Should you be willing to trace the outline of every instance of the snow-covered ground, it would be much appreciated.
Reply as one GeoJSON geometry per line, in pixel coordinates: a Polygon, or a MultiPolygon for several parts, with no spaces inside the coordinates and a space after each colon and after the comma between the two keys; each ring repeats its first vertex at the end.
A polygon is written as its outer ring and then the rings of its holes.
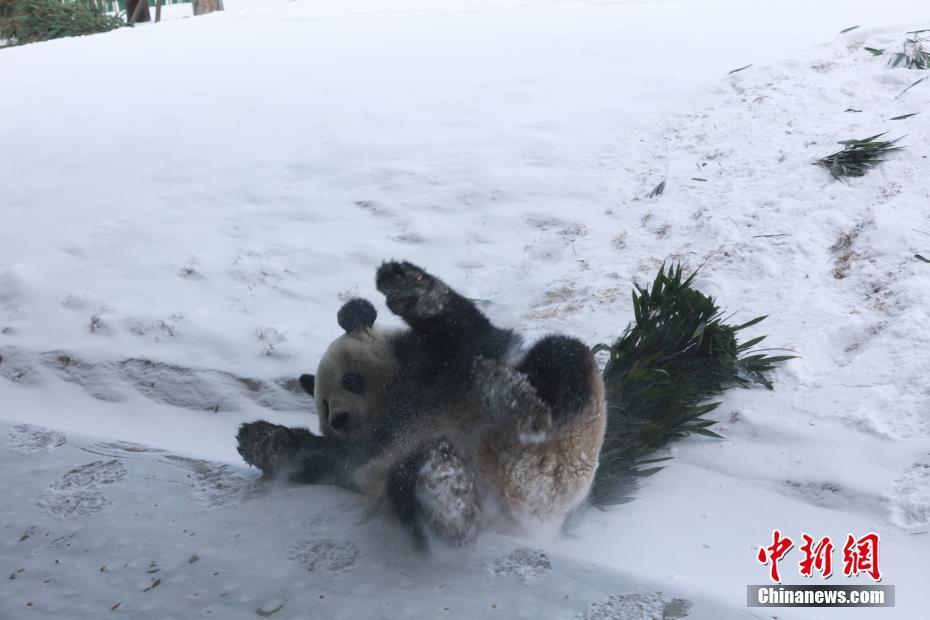
{"type": "MultiPolygon", "coordinates": [[[[728,617],[926,617],[930,597],[923,561],[930,550],[930,266],[913,255],[930,256],[930,79],[899,94],[927,72],[889,68],[862,46],[894,48],[930,14],[919,0],[548,2],[505,0],[345,0],[338,2],[227,0],[227,12],[0,51],[0,569],[16,578],[0,579],[0,619],[45,616],[92,618],[111,611],[135,617],[255,617],[284,604],[272,617],[576,617],[728,617]],[[702,270],[698,284],[743,319],[770,313],[756,331],[802,355],[776,374],[776,389],[731,391],[718,413],[723,441],[691,438],[674,447],[675,460],[641,489],[637,500],[604,513],[590,511],[556,542],[488,537],[466,555],[413,560],[393,524],[365,517],[360,498],[334,489],[263,486],[235,453],[235,426],[253,418],[312,426],[312,404],[287,383],[315,363],[338,329],[334,314],[345,297],[360,294],[379,304],[381,323],[394,322],[372,286],[375,266],[390,256],[418,262],[485,304],[489,316],[533,336],[558,329],[595,343],[616,337],[632,316],[628,292],[671,256],[702,270]],[[754,554],[777,527],[793,537],[881,533],[883,583],[897,586],[897,608],[881,610],[745,609],[745,585],[767,579],[754,554]],[[907,147],[862,179],[838,182],[810,161],[835,149],[835,141],[889,131],[907,147]],[[665,193],[645,198],[664,179],[665,193]]],[[[800,582],[793,555],[782,564],[786,582],[800,582]]]]}

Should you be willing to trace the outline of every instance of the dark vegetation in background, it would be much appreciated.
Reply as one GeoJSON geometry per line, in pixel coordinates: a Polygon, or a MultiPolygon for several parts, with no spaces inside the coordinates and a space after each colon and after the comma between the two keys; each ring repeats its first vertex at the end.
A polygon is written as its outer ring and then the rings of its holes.
{"type": "Polygon", "coordinates": [[[65,37],[101,33],[126,25],[123,16],[108,14],[92,0],[0,0],[0,39],[6,40],[2,45],[19,45],[65,37]]]}

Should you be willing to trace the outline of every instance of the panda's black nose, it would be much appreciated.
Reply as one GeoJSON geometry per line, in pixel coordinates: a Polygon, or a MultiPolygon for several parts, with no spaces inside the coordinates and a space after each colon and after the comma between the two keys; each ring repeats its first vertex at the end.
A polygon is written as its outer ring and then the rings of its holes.
{"type": "Polygon", "coordinates": [[[349,414],[344,412],[336,415],[330,420],[330,424],[332,428],[338,430],[346,426],[348,422],[349,418],[349,414]]]}

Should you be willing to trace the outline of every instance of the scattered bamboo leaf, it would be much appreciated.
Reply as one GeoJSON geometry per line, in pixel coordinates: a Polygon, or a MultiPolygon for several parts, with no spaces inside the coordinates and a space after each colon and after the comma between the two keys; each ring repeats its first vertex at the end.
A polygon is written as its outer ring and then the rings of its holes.
{"type": "Polygon", "coordinates": [[[844,34],[850,32],[859,28],[860,26],[858,25],[854,25],[856,26],[849,27],[844,29],[840,31],[840,34],[844,34]]]}
{"type": "Polygon", "coordinates": [[[914,69],[923,70],[930,69],[930,50],[927,49],[926,44],[930,43],[930,37],[920,35],[928,30],[912,31],[905,39],[900,52],[894,53],[889,60],[889,64],[894,68],[899,66],[903,66],[908,69],[914,69]]]}
{"type": "Polygon", "coordinates": [[[930,263],[930,259],[928,259],[923,256],[919,254],[914,254],[914,257],[926,263],[930,263]]]}
{"type": "Polygon", "coordinates": [[[665,187],[666,182],[663,179],[648,195],[648,197],[651,198],[657,197],[663,194],[665,187]]]}
{"type": "Polygon", "coordinates": [[[915,116],[920,113],[908,113],[910,114],[906,114],[890,118],[889,120],[902,120],[915,116]]]}
{"type": "Polygon", "coordinates": [[[707,179],[698,177],[692,177],[691,180],[703,182],[707,182],[707,179]]]}
{"type": "Polygon", "coordinates": [[[916,86],[927,79],[927,76],[926,76],[919,79],[903,90],[896,98],[900,98],[902,96],[914,87],[916,86]]]}
{"type": "Polygon", "coordinates": [[[880,49],[866,46],[864,49],[869,52],[874,56],[880,56],[884,54],[886,49],[882,48],[880,49]]]}
{"type": "Polygon", "coordinates": [[[843,112],[847,112],[860,113],[862,112],[862,109],[848,108],[843,112]]]}
{"type": "Polygon", "coordinates": [[[269,617],[279,611],[284,607],[286,603],[282,603],[272,608],[260,607],[255,610],[256,614],[262,617],[269,617]]]}
{"type": "Polygon", "coordinates": [[[752,63],[746,65],[732,70],[728,72],[728,76],[733,74],[744,70],[752,66],[753,66],[752,63]]]}
{"type": "Polygon", "coordinates": [[[865,175],[866,171],[884,161],[884,156],[893,151],[899,150],[904,147],[894,146],[902,137],[892,140],[878,140],[886,133],[881,133],[862,139],[853,139],[838,141],[844,148],[832,154],[817,160],[813,163],[828,169],[833,177],[838,179],[844,176],[859,177],[865,175]]]}

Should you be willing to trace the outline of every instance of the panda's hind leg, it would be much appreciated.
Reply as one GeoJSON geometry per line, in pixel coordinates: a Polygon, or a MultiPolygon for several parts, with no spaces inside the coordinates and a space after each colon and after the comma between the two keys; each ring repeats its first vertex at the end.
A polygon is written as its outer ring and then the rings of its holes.
{"type": "Polygon", "coordinates": [[[511,427],[519,441],[526,443],[542,443],[563,428],[584,411],[592,411],[590,404],[595,397],[599,378],[596,362],[589,348],[576,339],[556,335],[543,338],[533,346],[516,366],[499,361],[483,359],[477,363],[474,374],[486,416],[496,423],[511,427]]]}
{"type": "Polygon", "coordinates": [[[578,339],[560,335],[550,335],[541,339],[530,348],[516,367],[519,372],[523,373],[542,401],[546,403],[552,412],[554,425],[559,425],[587,409],[590,402],[595,396],[596,388],[600,380],[598,368],[593,354],[590,348],[578,339]]]}
{"type": "Polygon", "coordinates": [[[425,551],[429,533],[451,546],[462,546],[473,542],[477,535],[481,511],[481,506],[476,481],[470,468],[447,440],[441,438],[425,448],[407,456],[393,466],[387,482],[387,494],[392,507],[404,526],[411,532],[418,547],[425,551]]]}

